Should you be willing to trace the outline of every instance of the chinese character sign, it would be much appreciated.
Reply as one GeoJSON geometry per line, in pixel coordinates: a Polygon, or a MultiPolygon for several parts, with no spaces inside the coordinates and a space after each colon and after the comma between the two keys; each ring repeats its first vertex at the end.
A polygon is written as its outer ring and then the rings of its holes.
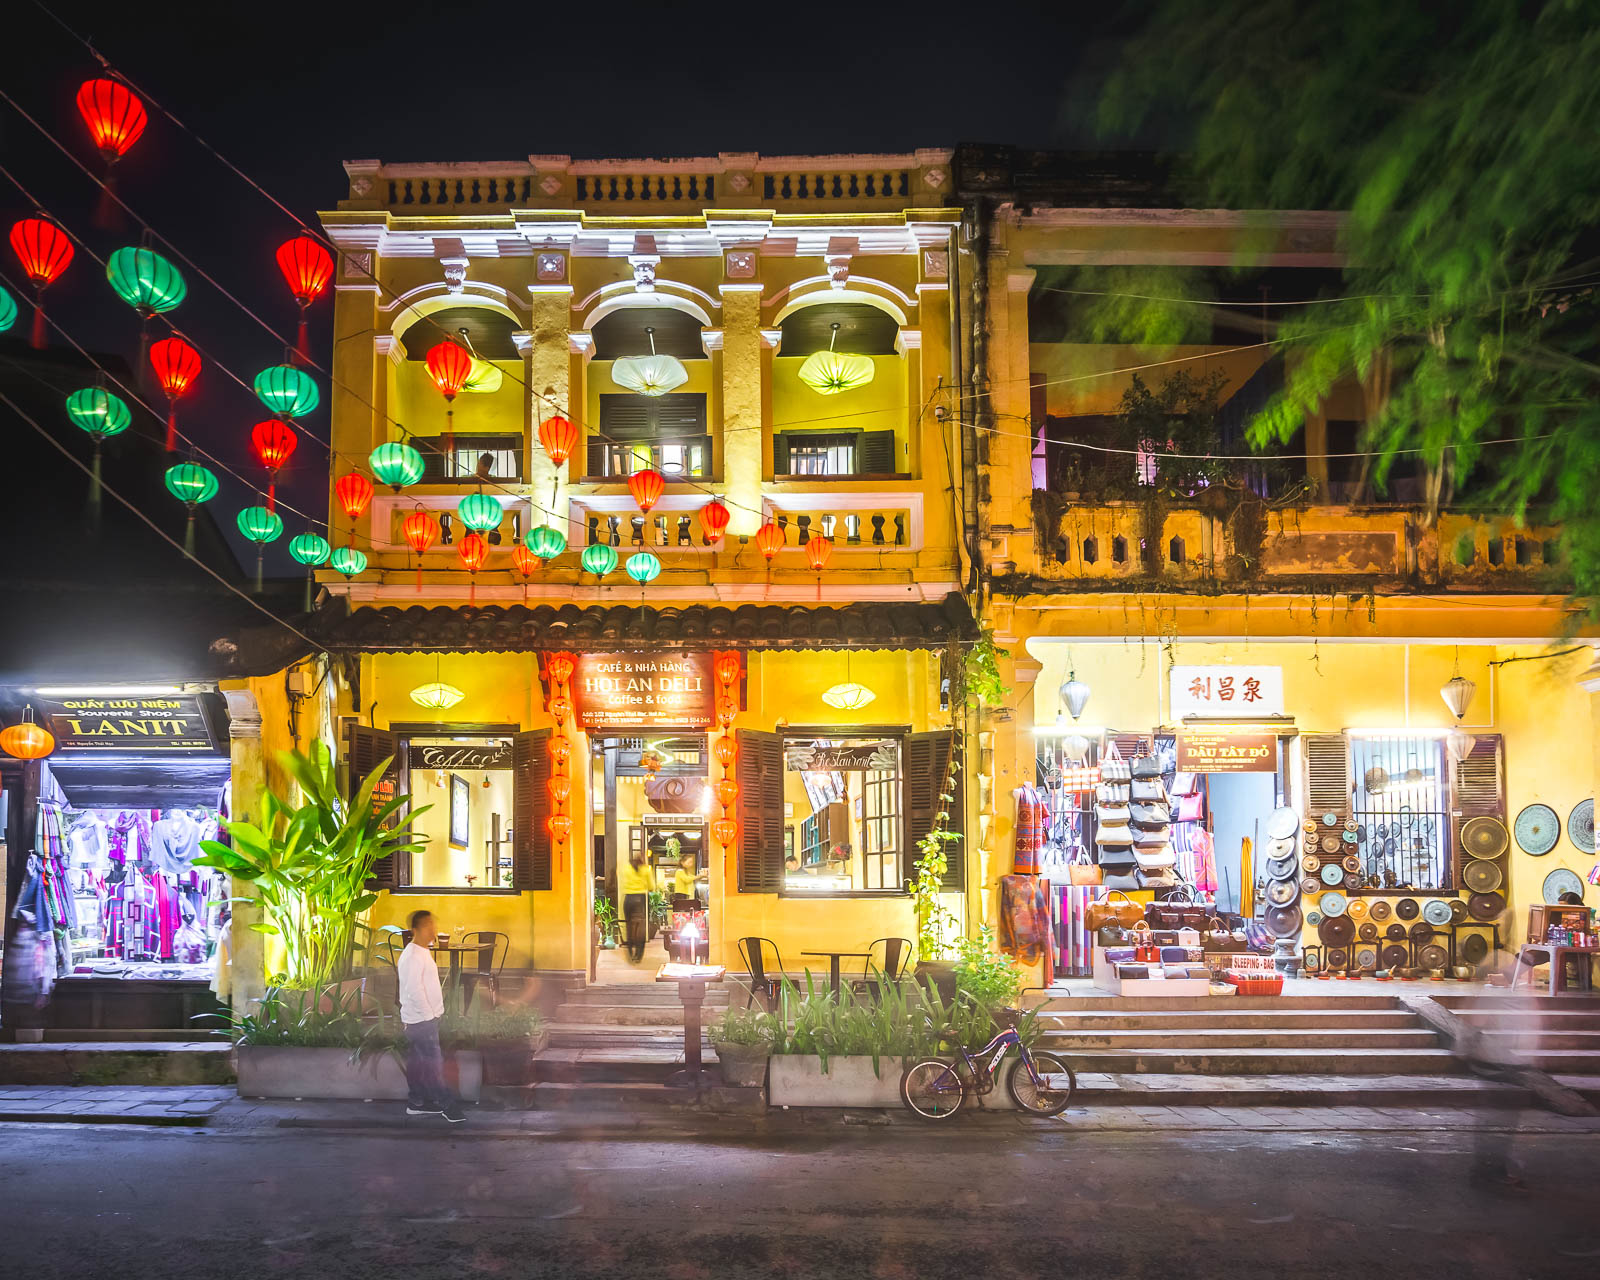
{"type": "Polygon", "coordinates": [[[1256,717],[1284,714],[1282,667],[1251,667],[1231,665],[1212,666],[1175,666],[1171,668],[1170,689],[1171,716],[1175,720],[1187,717],[1256,717]]]}

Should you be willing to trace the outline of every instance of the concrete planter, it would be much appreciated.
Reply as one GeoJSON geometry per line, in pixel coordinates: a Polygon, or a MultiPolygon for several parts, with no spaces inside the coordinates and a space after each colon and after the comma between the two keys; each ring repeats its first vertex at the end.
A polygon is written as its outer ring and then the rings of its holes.
{"type": "MultiPolygon", "coordinates": [[[[394,1055],[388,1052],[359,1065],[351,1062],[348,1048],[249,1046],[237,1047],[238,1091],[241,1097],[382,1100],[404,1100],[409,1095],[403,1068],[394,1055]]],[[[464,1101],[478,1102],[483,1081],[483,1057],[477,1050],[455,1050],[444,1054],[446,1080],[464,1101]]]]}
{"type": "Polygon", "coordinates": [[[900,1108],[899,1084],[904,1065],[901,1059],[884,1057],[879,1060],[879,1074],[874,1074],[872,1058],[865,1056],[829,1057],[826,1074],[818,1057],[809,1055],[777,1055],[770,1059],[769,1100],[772,1106],[793,1107],[851,1107],[900,1108]]]}
{"type": "Polygon", "coordinates": [[[727,1086],[746,1088],[760,1088],[766,1081],[769,1052],[766,1047],[734,1044],[718,1044],[714,1046],[721,1068],[724,1082],[727,1086]]]}
{"type": "Polygon", "coordinates": [[[543,1027],[534,1035],[516,1040],[496,1040],[480,1041],[478,1051],[482,1055],[484,1083],[496,1085],[518,1086],[533,1083],[533,1059],[548,1046],[550,1035],[548,1028],[543,1027]]]}

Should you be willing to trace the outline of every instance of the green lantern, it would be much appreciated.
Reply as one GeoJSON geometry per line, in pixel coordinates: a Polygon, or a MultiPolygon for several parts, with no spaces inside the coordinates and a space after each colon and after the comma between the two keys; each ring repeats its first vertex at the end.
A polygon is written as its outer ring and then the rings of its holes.
{"type": "Polygon", "coordinates": [[[290,540],[288,547],[290,554],[295,560],[309,569],[306,580],[304,612],[311,613],[314,576],[309,570],[328,561],[332,551],[330,543],[324,537],[308,532],[297,536],[290,540]]]}
{"type": "Polygon", "coordinates": [[[267,368],[257,375],[253,384],[256,395],[274,416],[289,419],[301,417],[313,411],[321,401],[316,382],[302,371],[289,365],[280,365],[267,368]]]}
{"type": "Polygon", "coordinates": [[[173,310],[184,300],[187,291],[185,282],[175,266],[164,257],[146,248],[127,247],[114,251],[107,260],[107,277],[114,291],[143,317],[173,310]]]}
{"type": "Polygon", "coordinates": [[[258,553],[255,583],[255,590],[259,593],[262,588],[262,566],[265,544],[276,540],[282,535],[284,528],[281,518],[274,512],[263,506],[253,506],[241,510],[237,517],[237,526],[245,538],[257,544],[258,553]]]}
{"type": "Polygon", "coordinates": [[[170,492],[186,505],[188,514],[185,537],[185,552],[192,556],[194,551],[194,532],[195,514],[199,505],[211,499],[217,494],[219,486],[217,478],[208,468],[196,463],[188,462],[174,465],[165,472],[164,481],[170,492]]]}
{"type": "Polygon", "coordinates": [[[539,526],[529,532],[525,539],[528,548],[537,556],[546,561],[550,560],[563,553],[567,546],[567,537],[559,530],[549,526],[539,526]]]}
{"type": "Polygon", "coordinates": [[[463,524],[472,530],[482,533],[486,533],[497,528],[503,519],[504,511],[499,501],[490,495],[479,492],[467,495],[458,505],[458,512],[463,524]]]}
{"type": "Polygon", "coordinates": [[[4,287],[0,285],[0,332],[5,332],[13,327],[18,317],[18,307],[14,298],[4,287]]]}
{"type": "Polygon", "coordinates": [[[626,563],[625,570],[630,577],[642,587],[656,579],[662,571],[661,561],[652,552],[644,551],[632,555],[626,563]]]}
{"type": "Polygon", "coordinates": [[[330,566],[348,579],[363,572],[366,568],[368,563],[366,555],[353,547],[346,546],[335,549],[331,554],[330,566]]]}
{"type": "Polygon", "coordinates": [[[374,474],[379,481],[390,486],[393,492],[398,493],[405,487],[415,484],[421,479],[424,471],[424,462],[421,453],[413,447],[397,442],[387,442],[374,449],[369,457],[369,464],[374,474]]]}
{"type": "Polygon", "coordinates": [[[617,552],[612,545],[605,543],[594,543],[585,548],[581,556],[581,566],[584,571],[595,574],[597,578],[603,578],[616,567],[618,560],[617,552]]]}
{"type": "Polygon", "coordinates": [[[90,387],[75,391],[66,397],[66,410],[73,423],[98,440],[120,434],[131,426],[131,412],[126,402],[116,395],[99,387],[90,387]]]}

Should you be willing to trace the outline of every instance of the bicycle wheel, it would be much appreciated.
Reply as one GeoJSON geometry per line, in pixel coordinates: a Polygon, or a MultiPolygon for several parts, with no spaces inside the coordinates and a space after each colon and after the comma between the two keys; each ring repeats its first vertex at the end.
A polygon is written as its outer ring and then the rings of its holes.
{"type": "Polygon", "coordinates": [[[1075,1075],[1067,1064],[1051,1054],[1034,1053],[1030,1055],[1040,1083],[1036,1085],[1026,1063],[1019,1057],[1012,1065],[1007,1076],[1007,1090],[1018,1108],[1033,1115],[1054,1116],[1066,1109],[1076,1088],[1075,1075]]]}
{"type": "Polygon", "coordinates": [[[956,1114],[964,1102],[965,1094],[960,1077],[950,1063],[935,1058],[917,1062],[906,1068],[902,1075],[900,1090],[902,1100],[907,1109],[925,1120],[944,1120],[956,1114]]]}

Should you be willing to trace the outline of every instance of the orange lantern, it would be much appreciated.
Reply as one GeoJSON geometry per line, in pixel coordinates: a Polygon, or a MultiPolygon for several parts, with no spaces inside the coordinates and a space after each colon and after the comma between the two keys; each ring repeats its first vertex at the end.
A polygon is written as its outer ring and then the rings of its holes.
{"type": "Polygon", "coordinates": [[[527,581],[532,572],[539,562],[535,556],[523,545],[517,544],[512,547],[511,556],[514,568],[523,576],[523,602],[527,603],[527,581]]]}
{"type": "Polygon", "coordinates": [[[731,767],[735,763],[737,749],[736,741],[732,735],[725,735],[718,739],[713,748],[714,753],[719,763],[725,768],[731,767]]]}
{"type": "Polygon", "coordinates": [[[554,802],[558,805],[565,805],[571,793],[572,784],[570,778],[563,775],[553,775],[547,782],[547,791],[554,802]]]}
{"type": "Polygon", "coordinates": [[[719,697],[716,709],[717,719],[724,730],[728,729],[736,718],[738,711],[737,703],[732,699],[719,697]]]}
{"type": "Polygon", "coordinates": [[[723,818],[714,821],[710,824],[712,833],[715,839],[726,848],[733,845],[737,836],[737,824],[733,819],[723,818]]]}
{"type": "Polygon", "coordinates": [[[553,736],[550,740],[549,748],[552,764],[555,768],[565,769],[570,759],[571,745],[567,738],[563,736],[553,736]]]}
{"type": "Polygon", "coordinates": [[[571,818],[564,814],[551,814],[546,821],[547,829],[554,842],[558,845],[563,845],[567,842],[571,829],[571,818]]]}
{"type": "Polygon", "coordinates": [[[646,749],[641,753],[640,764],[651,775],[658,773],[663,764],[663,760],[659,753],[652,749],[646,749]]]}
{"type": "Polygon", "coordinates": [[[758,530],[755,538],[758,549],[766,559],[770,563],[786,543],[784,531],[775,523],[769,521],[758,530]]]}
{"type": "Polygon", "coordinates": [[[475,604],[475,589],[476,575],[486,561],[489,553],[489,546],[482,534],[475,531],[463,536],[458,545],[458,553],[462,563],[471,576],[471,585],[469,591],[469,604],[475,604]]]}
{"type": "Polygon", "coordinates": [[[723,536],[730,522],[731,512],[720,500],[714,499],[700,509],[699,516],[706,543],[718,542],[723,536]]]}
{"type": "Polygon", "coordinates": [[[665,482],[664,478],[658,471],[647,468],[629,475],[628,486],[630,491],[641,511],[647,514],[656,504],[664,492],[665,482]]]}
{"type": "Polygon", "coordinates": [[[715,793],[720,804],[725,809],[731,807],[737,798],[739,789],[738,782],[730,778],[724,778],[714,784],[715,793]]]}
{"type": "MultiPolygon", "coordinates": [[[[416,591],[421,592],[422,555],[439,539],[441,532],[439,521],[419,506],[406,516],[401,523],[403,537],[418,557],[416,576],[416,591]]],[[[362,479],[356,472],[342,479],[340,483],[353,478],[362,479]]],[[[368,483],[367,492],[370,498],[371,487],[368,483]]]]}
{"type": "Polygon", "coordinates": [[[373,484],[361,473],[352,471],[340,477],[334,487],[335,496],[348,517],[353,521],[361,516],[366,510],[373,496],[373,484]]]}
{"type": "Polygon", "coordinates": [[[570,680],[574,670],[574,662],[571,656],[563,653],[558,653],[550,656],[547,665],[549,677],[553,684],[561,685],[570,680]]]}
{"type": "Polygon", "coordinates": [[[559,724],[564,724],[571,714],[572,706],[570,699],[563,694],[557,693],[549,699],[548,709],[553,719],[559,724]]]}
{"type": "Polygon", "coordinates": [[[713,666],[714,675],[719,684],[726,688],[736,685],[741,674],[741,662],[737,652],[721,652],[715,655],[713,666]]]}
{"type": "Polygon", "coordinates": [[[25,708],[22,722],[0,730],[0,750],[15,758],[28,761],[42,759],[51,754],[55,747],[55,739],[45,728],[34,721],[32,707],[25,708]]]}
{"type": "Polygon", "coordinates": [[[578,430],[565,416],[555,415],[540,424],[538,433],[540,442],[551,461],[558,468],[568,460],[578,441],[578,430]]]}
{"type": "Polygon", "coordinates": [[[824,536],[818,535],[812,535],[804,546],[811,569],[820,573],[827,563],[833,548],[831,540],[824,536]]]}

